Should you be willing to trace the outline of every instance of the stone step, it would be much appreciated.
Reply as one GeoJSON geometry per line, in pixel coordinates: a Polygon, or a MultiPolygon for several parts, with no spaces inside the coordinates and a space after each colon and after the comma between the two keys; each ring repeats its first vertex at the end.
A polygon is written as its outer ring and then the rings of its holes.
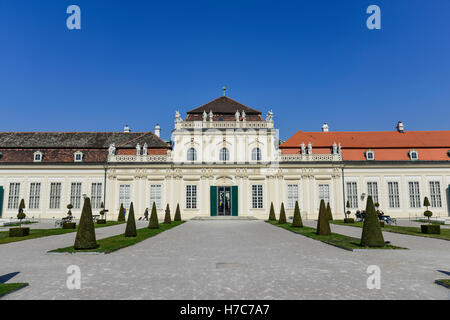
{"type": "Polygon", "coordinates": [[[252,216],[198,216],[200,217],[195,217],[190,220],[260,220],[252,216]]]}

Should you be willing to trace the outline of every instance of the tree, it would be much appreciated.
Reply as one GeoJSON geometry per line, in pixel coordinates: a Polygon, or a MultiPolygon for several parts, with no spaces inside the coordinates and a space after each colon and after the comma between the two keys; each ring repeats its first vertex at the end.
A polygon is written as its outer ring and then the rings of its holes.
{"type": "Polygon", "coordinates": [[[429,224],[431,223],[430,220],[431,215],[432,217],[432,212],[428,209],[430,205],[431,205],[429,201],[428,197],[426,197],[424,198],[424,202],[423,204],[427,209],[424,213],[424,216],[428,218],[428,222],[429,224]]]}
{"type": "Polygon", "coordinates": [[[127,225],[126,223],[125,237],[136,237],[137,235],[135,219],[133,202],[131,202],[128,216],[127,225]]]}
{"type": "Polygon", "coordinates": [[[124,222],[125,220],[125,214],[123,204],[122,202],[121,204],[118,217],[118,222],[124,222]]]}
{"type": "Polygon", "coordinates": [[[84,203],[79,223],[79,225],[75,240],[74,247],[76,250],[80,250],[93,249],[98,247],[96,240],[95,230],[94,225],[92,214],[92,210],[90,200],[90,198],[86,197],[84,203]]]}
{"type": "Polygon", "coordinates": [[[327,204],[327,209],[326,207],[328,219],[330,221],[334,220],[333,219],[331,207],[329,201],[327,204]]]}
{"type": "Polygon", "coordinates": [[[373,203],[372,196],[368,196],[366,207],[366,212],[363,225],[363,229],[361,239],[361,246],[372,247],[383,247],[385,244],[380,225],[379,219],[376,214],[375,207],[373,203]]]}
{"type": "Polygon", "coordinates": [[[159,229],[159,225],[157,213],[156,206],[154,202],[153,203],[151,215],[149,222],[148,228],[151,229],[159,229]]]}
{"type": "Polygon", "coordinates": [[[319,215],[318,220],[316,232],[317,235],[331,235],[331,230],[329,222],[327,210],[325,205],[325,201],[322,199],[320,203],[319,215]]]}
{"type": "Polygon", "coordinates": [[[296,201],[295,204],[294,215],[293,220],[292,227],[303,227],[303,225],[302,220],[298,203],[298,201],[296,201]]]}
{"type": "Polygon", "coordinates": [[[281,206],[279,219],[278,224],[285,224],[286,222],[286,218],[284,206],[284,203],[282,202],[281,206]]]}
{"type": "Polygon", "coordinates": [[[350,208],[350,204],[349,200],[347,200],[346,205],[347,210],[346,213],[346,219],[349,215],[350,217],[351,211],[349,210],[350,208]]]}
{"type": "Polygon", "coordinates": [[[69,203],[67,206],[68,211],[67,214],[68,216],[72,216],[72,214],[71,210],[73,207],[73,205],[69,203]]]}
{"type": "Polygon", "coordinates": [[[102,217],[102,220],[105,213],[104,208],[104,204],[102,201],[100,207],[101,208],[100,212],[99,212],[102,217]]]}
{"type": "Polygon", "coordinates": [[[25,212],[24,214],[25,204],[24,199],[21,199],[18,211],[17,217],[19,220],[19,228],[21,228],[22,221],[26,216],[25,212]]]}
{"type": "Polygon", "coordinates": [[[177,204],[176,213],[175,211],[174,221],[181,221],[181,216],[179,204],[177,204]]]}
{"type": "Polygon", "coordinates": [[[271,202],[271,204],[269,216],[269,221],[276,221],[276,218],[274,209],[273,202],[271,202]]]}
{"type": "Polygon", "coordinates": [[[167,224],[171,224],[170,208],[168,203],[166,206],[165,214],[164,223],[167,224]]]}

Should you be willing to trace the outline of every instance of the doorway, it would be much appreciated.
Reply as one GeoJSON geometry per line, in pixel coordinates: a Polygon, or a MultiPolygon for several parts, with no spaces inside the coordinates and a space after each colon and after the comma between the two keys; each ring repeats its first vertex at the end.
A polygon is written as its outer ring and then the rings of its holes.
{"type": "Polygon", "coordinates": [[[218,215],[221,216],[231,216],[232,201],[231,194],[231,187],[218,187],[218,215]]]}

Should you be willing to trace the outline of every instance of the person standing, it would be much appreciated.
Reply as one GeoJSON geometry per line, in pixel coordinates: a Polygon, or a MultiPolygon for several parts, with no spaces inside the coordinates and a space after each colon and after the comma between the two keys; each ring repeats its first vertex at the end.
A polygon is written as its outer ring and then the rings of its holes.
{"type": "Polygon", "coordinates": [[[148,222],[149,211],[148,213],[148,208],[146,208],[144,214],[144,220],[147,220],[148,222]]]}

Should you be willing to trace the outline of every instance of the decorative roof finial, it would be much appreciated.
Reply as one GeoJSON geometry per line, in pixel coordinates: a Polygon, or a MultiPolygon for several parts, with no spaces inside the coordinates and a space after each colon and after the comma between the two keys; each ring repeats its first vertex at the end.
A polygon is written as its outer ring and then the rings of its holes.
{"type": "Polygon", "coordinates": [[[222,91],[223,89],[223,96],[226,96],[226,90],[227,90],[226,86],[223,86],[222,91]]]}

